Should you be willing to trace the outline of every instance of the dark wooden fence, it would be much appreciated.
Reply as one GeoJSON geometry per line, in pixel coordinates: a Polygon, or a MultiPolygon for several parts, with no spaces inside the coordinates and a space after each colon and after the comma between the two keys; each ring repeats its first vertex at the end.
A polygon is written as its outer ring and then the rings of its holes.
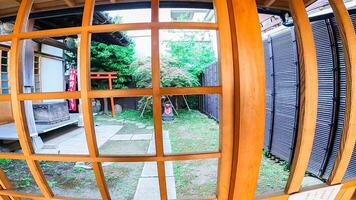
{"type": "MultiPolygon", "coordinates": [[[[202,112],[218,121],[220,116],[219,113],[220,99],[219,95],[211,94],[213,95],[202,95],[199,104],[199,110],[202,112]]],[[[202,86],[218,86],[220,85],[219,80],[220,75],[218,63],[216,62],[207,66],[203,74],[202,73],[201,82],[202,86]]]]}
{"type": "MultiPolygon", "coordinates": [[[[339,31],[333,16],[326,16],[312,20],[312,25],[317,53],[319,90],[318,97],[317,123],[313,147],[311,157],[308,168],[308,171],[323,179],[327,179],[330,175],[339,148],[341,136],[343,129],[345,108],[346,86],[346,75],[343,48],[339,31]]],[[[266,119],[264,149],[268,152],[286,161],[290,162],[293,156],[296,136],[298,125],[299,93],[299,70],[297,50],[293,27],[287,27],[282,30],[272,34],[264,40],[266,71],[266,119]]],[[[354,149],[352,159],[344,179],[356,176],[356,149],[354,149]]],[[[356,25],[356,10],[350,11],[354,26],[356,25]]]]}

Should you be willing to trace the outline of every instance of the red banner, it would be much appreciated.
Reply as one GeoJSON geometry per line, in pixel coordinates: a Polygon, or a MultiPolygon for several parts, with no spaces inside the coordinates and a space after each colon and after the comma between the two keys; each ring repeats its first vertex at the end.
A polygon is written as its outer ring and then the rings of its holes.
{"type": "MultiPolygon", "coordinates": [[[[69,70],[68,89],[68,91],[76,91],[77,75],[77,70],[72,68],[72,69],[69,70]]],[[[69,99],[69,110],[72,111],[77,111],[76,99],[69,99]]]]}

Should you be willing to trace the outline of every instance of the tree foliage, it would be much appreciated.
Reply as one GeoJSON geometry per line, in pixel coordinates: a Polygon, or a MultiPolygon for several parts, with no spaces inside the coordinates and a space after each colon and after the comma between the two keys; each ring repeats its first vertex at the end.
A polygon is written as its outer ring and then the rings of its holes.
{"type": "MultiPolygon", "coordinates": [[[[126,47],[117,45],[110,45],[98,42],[91,42],[91,72],[117,72],[118,78],[113,81],[113,88],[116,89],[127,88],[129,84],[132,80],[132,74],[133,72],[130,66],[135,59],[135,44],[133,43],[126,47]]],[[[64,56],[67,69],[71,67],[77,67],[77,54],[66,50],[64,56]]],[[[99,89],[107,89],[107,85],[108,85],[106,80],[92,80],[92,87],[99,89]]]]}
{"type": "MultiPolygon", "coordinates": [[[[118,78],[113,81],[113,88],[118,89],[122,88],[126,88],[132,80],[132,71],[130,67],[131,63],[135,60],[135,52],[133,43],[126,47],[115,45],[109,45],[102,43],[96,42],[92,42],[91,49],[91,72],[118,72],[118,78]]],[[[99,80],[97,81],[93,81],[93,87],[101,88],[107,86],[101,83],[103,82],[99,80]]]]}
{"type": "Polygon", "coordinates": [[[214,52],[211,39],[202,32],[187,32],[177,40],[171,40],[166,42],[167,48],[167,55],[173,59],[177,65],[177,67],[181,68],[187,71],[191,76],[194,80],[194,82],[199,82],[199,78],[209,64],[216,62],[216,58],[214,52]]]}

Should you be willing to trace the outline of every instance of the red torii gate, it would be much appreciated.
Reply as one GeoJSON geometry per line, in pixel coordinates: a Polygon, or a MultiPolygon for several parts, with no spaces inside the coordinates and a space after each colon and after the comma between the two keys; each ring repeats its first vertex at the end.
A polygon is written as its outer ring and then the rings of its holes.
{"type": "MultiPolygon", "coordinates": [[[[104,79],[108,80],[109,88],[111,91],[112,89],[112,81],[113,79],[117,79],[117,72],[91,72],[90,75],[90,79],[104,79]]],[[[112,116],[115,117],[115,110],[114,97],[110,97],[111,104],[112,116]]]]}

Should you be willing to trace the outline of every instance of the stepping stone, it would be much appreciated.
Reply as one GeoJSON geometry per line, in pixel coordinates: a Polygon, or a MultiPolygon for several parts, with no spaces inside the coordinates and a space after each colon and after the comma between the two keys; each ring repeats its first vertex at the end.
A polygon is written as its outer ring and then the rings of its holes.
{"type": "Polygon", "coordinates": [[[131,139],[132,140],[151,140],[152,136],[152,134],[134,134],[131,139]]]}
{"type": "Polygon", "coordinates": [[[133,135],[131,134],[120,134],[119,135],[115,135],[109,139],[111,140],[120,141],[124,141],[131,140],[131,139],[133,135]]]}
{"type": "MultiPolygon", "coordinates": [[[[134,200],[143,200],[141,199],[150,200],[160,200],[160,198],[159,183],[158,178],[140,178],[138,184],[137,188],[135,193],[134,200]]],[[[176,199],[176,193],[174,177],[167,177],[166,179],[168,200],[169,199],[176,199]]]]}

